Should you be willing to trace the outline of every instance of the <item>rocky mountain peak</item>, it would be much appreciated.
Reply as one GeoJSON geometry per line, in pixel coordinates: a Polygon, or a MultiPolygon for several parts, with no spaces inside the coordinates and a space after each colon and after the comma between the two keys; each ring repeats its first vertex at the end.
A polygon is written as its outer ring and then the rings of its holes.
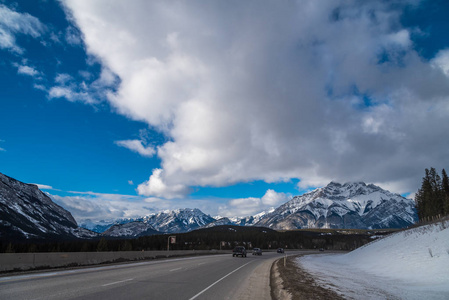
{"type": "Polygon", "coordinates": [[[39,190],[36,185],[24,183],[0,173],[0,236],[23,238],[33,238],[54,237],[63,236],[68,237],[73,236],[72,232],[78,227],[76,222],[71,213],[61,207],[52,201],[46,194],[39,190]]]}
{"type": "Polygon", "coordinates": [[[318,228],[326,227],[331,228],[395,228],[408,226],[416,222],[417,218],[413,200],[407,199],[397,194],[392,193],[372,184],[366,184],[362,182],[350,182],[343,184],[332,182],[325,187],[320,188],[300,196],[297,196],[260,220],[256,225],[265,226],[277,229],[318,228]]]}

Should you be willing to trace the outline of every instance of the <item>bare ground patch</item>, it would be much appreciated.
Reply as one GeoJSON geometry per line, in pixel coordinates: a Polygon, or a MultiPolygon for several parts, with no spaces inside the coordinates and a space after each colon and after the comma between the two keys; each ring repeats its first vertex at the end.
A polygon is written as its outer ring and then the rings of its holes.
{"type": "Polygon", "coordinates": [[[284,258],[281,259],[274,262],[272,266],[270,283],[271,287],[271,293],[272,299],[280,300],[289,299],[293,300],[308,299],[339,300],[344,299],[335,292],[329,289],[322,287],[314,280],[313,276],[295,263],[295,259],[299,256],[289,256],[286,260],[286,266],[284,266],[284,258]]]}

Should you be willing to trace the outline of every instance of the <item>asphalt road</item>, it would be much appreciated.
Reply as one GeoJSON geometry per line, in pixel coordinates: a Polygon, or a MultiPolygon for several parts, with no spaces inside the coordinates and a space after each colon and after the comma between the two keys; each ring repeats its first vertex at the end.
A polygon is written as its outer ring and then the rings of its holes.
{"type": "Polygon", "coordinates": [[[0,277],[0,299],[94,299],[98,300],[103,299],[199,299],[243,299],[242,290],[250,297],[256,293],[263,293],[264,298],[269,299],[269,290],[267,278],[271,264],[276,259],[284,256],[273,252],[266,252],[261,256],[254,256],[250,254],[245,258],[237,257],[233,258],[230,251],[230,255],[221,255],[201,256],[105,266],[89,268],[0,277]]]}

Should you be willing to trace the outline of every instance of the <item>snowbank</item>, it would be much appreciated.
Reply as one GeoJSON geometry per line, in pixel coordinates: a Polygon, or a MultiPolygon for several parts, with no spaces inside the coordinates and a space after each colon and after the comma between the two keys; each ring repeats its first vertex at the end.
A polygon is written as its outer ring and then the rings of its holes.
{"type": "Polygon", "coordinates": [[[347,298],[362,299],[449,299],[449,221],[444,221],[436,224],[428,225],[393,234],[382,239],[378,240],[347,254],[311,255],[299,258],[297,262],[308,271],[317,277],[324,284],[342,294],[347,298]]]}

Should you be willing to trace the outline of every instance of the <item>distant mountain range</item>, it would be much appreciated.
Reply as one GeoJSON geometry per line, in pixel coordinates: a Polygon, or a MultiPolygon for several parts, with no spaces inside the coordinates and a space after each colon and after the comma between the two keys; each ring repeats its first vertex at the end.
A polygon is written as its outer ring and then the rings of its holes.
{"type": "Polygon", "coordinates": [[[402,228],[414,224],[417,220],[417,215],[414,206],[414,201],[392,193],[372,184],[367,185],[362,182],[357,182],[341,184],[333,182],[324,187],[294,198],[275,209],[252,216],[241,218],[226,218],[218,217],[214,218],[197,209],[188,208],[162,212],[155,214],[132,219],[121,219],[110,222],[83,222],[79,227],[70,213],[56,204],[34,185],[23,183],[0,173],[0,237],[45,238],[63,237],[68,238],[90,238],[103,236],[118,237],[134,237],[154,234],[187,232],[201,228],[208,228],[220,225],[260,226],[278,230],[288,230],[304,228],[356,228],[361,229],[402,228]]]}

